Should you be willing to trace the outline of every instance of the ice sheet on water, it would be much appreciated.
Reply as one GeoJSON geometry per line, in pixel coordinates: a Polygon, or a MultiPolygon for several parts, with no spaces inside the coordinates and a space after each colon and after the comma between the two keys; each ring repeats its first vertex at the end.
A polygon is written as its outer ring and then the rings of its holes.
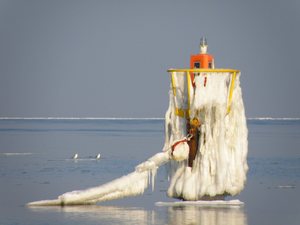
{"type": "Polygon", "coordinates": [[[222,200],[204,201],[203,200],[195,201],[183,201],[165,202],[156,202],[155,205],[160,206],[185,206],[190,205],[194,206],[213,207],[240,207],[244,206],[244,202],[241,201],[237,199],[235,200],[227,200],[229,201],[222,200]]]}

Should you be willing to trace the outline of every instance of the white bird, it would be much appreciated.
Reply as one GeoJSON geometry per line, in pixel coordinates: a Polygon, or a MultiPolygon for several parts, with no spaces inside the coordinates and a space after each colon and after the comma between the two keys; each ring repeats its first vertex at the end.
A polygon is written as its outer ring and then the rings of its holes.
{"type": "Polygon", "coordinates": [[[76,153],[73,157],[73,159],[78,159],[78,154],[76,153]]]}
{"type": "Polygon", "coordinates": [[[101,156],[100,153],[96,155],[96,158],[97,160],[100,159],[101,156]]]}

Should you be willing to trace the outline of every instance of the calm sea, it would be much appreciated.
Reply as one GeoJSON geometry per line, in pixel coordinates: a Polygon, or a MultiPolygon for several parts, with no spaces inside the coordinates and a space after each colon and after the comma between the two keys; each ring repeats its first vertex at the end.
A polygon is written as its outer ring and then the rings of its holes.
{"type": "Polygon", "coordinates": [[[248,161],[250,169],[246,186],[243,192],[234,198],[244,202],[245,206],[241,208],[217,208],[193,206],[172,206],[164,207],[154,205],[159,201],[174,201],[166,197],[166,190],[168,186],[167,171],[165,167],[160,168],[156,180],[154,192],[150,188],[141,196],[128,198],[99,204],[94,206],[52,207],[29,208],[24,205],[31,201],[56,198],[60,194],[70,191],[96,186],[132,172],[135,166],[161,150],[164,142],[164,120],[160,119],[0,119],[0,225],[19,225],[71,224],[140,224],[198,224],[221,225],[225,224],[248,225],[252,224],[259,225],[300,225],[300,119],[293,119],[252,119],[248,120],[249,138],[249,148],[248,161]],[[71,160],[74,153],[79,153],[79,160],[71,160]],[[102,154],[100,160],[93,159],[98,153],[102,154]]]}

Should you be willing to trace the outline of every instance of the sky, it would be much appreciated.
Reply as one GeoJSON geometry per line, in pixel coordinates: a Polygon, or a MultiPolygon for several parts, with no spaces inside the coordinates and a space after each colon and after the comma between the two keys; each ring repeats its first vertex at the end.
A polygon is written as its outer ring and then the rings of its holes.
{"type": "Polygon", "coordinates": [[[200,37],[207,37],[209,47],[208,52],[214,55],[216,68],[232,68],[241,70],[241,84],[247,117],[300,117],[300,74],[299,70],[300,32],[300,0],[270,1],[253,0],[249,1],[230,0],[226,1],[178,0],[100,0],[96,1],[88,0],[0,0],[0,117],[155,117],[162,118],[167,110],[169,98],[168,94],[170,81],[167,68],[188,68],[190,55],[198,53],[200,37]]]}

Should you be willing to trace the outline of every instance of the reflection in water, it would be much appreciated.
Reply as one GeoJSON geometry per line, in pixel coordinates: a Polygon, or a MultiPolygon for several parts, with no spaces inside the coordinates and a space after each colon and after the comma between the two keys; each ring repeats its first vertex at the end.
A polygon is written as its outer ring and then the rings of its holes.
{"type": "Polygon", "coordinates": [[[208,225],[206,224],[213,225],[247,225],[247,219],[244,213],[243,208],[227,207],[229,208],[213,208],[209,207],[189,206],[176,206],[168,208],[168,224],[177,225],[186,224],[190,225],[199,224],[208,225]]]}
{"type": "Polygon", "coordinates": [[[156,207],[155,210],[146,210],[142,208],[126,207],[100,206],[98,205],[87,205],[87,206],[49,207],[43,207],[29,208],[36,212],[45,212],[54,211],[60,213],[69,220],[74,221],[74,224],[78,223],[93,224],[96,222],[100,222],[104,224],[137,224],[141,225],[145,224],[158,224],[181,225],[187,224],[190,225],[199,224],[208,225],[247,225],[247,219],[245,214],[243,208],[232,207],[220,208],[215,208],[195,206],[180,206],[160,207],[156,207]]]}
{"type": "Polygon", "coordinates": [[[61,212],[67,220],[74,221],[74,224],[84,222],[84,224],[94,224],[95,222],[103,224],[137,224],[141,225],[146,224],[156,224],[154,216],[155,212],[151,210],[146,210],[142,208],[128,207],[99,206],[99,205],[84,205],[82,206],[72,206],[62,207],[58,206],[40,207],[30,207],[30,209],[36,212],[41,212],[50,211],[61,212]]]}
{"type": "Polygon", "coordinates": [[[148,221],[151,221],[151,216],[153,213],[153,211],[147,211],[143,209],[138,208],[134,208],[102,206],[89,206],[83,207],[77,206],[79,207],[64,207],[63,211],[68,219],[76,219],[74,220],[80,219],[89,220],[92,222],[100,221],[106,224],[148,224],[148,221]]]}

